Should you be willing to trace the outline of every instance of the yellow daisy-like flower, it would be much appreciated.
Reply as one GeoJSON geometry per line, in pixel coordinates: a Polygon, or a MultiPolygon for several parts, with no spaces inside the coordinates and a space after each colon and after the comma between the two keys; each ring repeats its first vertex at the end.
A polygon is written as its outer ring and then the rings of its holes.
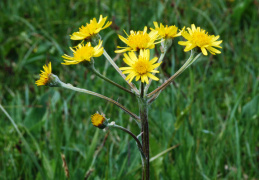
{"type": "Polygon", "coordinates": [[[97,46],[93,47],[92,46],[90,42],[88,42],[85,46],[84,44],[80,44],[76,47],[74,49],[70,47],[71,51],[72,51],[74,56],[73,57],[66,54],[62,56],[64,59],[64,63],[60,63],[66,65],[77,64],[83,61],[88,61],[90,62],[92,57],[98,57],[102,55],[103,54],[103,50],[102,43],[100,40],[99,43],[97,46]]]}
{"type": "Polygon", "coordinates": [[[97,112],[98,113],[96,113],[93,115],[91,117],[92,124],[96,127],[102,128],[106,127],[105,122],[105,117],[97,112]]]}
{"type": "Polygon", "coordinates": [[[71,36],[71,40],[80,40],[87,39],[93,36],[94,35],[98,34],[101,30],[106,28],[110,26],[112,23],[113,22],[109,21],[104,25],[107,18],[108,17],[104,17],[104,19],[101,14],[98,23],[96,19],[97,18],[93,18],[93,20],[90,20],[90,24],[86,23],[86,26],[82,26],[80,27],[78,32],[74,32],[71,36]]]}
{"type": "Polygon", "coordinates": [[[44,71],[41,70],[40,79],[35,82],[36,85],[39,86],[48,84],[50,80],[50,76],[52,72],[51,62],[49,62],[48,65],[44,65],[43,67],[44,71]]]}
{"type": "Polygon", "coordinates": [[[150,51],[149,49],[143,50],[141,48],[139,57],[136,56],[134,52],[130,52],[129,51],[128,56],[125,52],[123,61],[131,67],[122,67],[119,69],[123,70],[123,74],[130,74],[125,78],[131,82],[136,76],[136,80],[137,82],[140,78],[141,80],[141,82],[146,82],[148,85],[149,81],[148,78],[150,78],[157,81],[159,79],[151,73],[159,73],[159,71],[155,70],[161,63],[154,63],[159,59],[156,57],[151,60],[150,59],[150,51]]]}
{"type": "Polygon", "coordinates": [[[178,29],[175,25],[169,26],[168,25],[164,26],[161,22],[160,24],[160,28],[157,22],[153,22],[155,27],[155,29],[149,28],[153,31],[157,31],[161,38],[162,38],[166,39],[171,38],[171,39],[175,37],[181,36],[181,32],[177,33],[178,29]]]}
{"type": "Polygon", "coordinates": [[[120,53],[128,51],[137,51],[143,49],[152,49],[156,46],[154,45],[161,42],[156,42],[154,41],[158,40],[158,32],[154,31],[152,31],[149,33],[147,33],[147,26],[146,28],[145,26],[143,31],[137,31],[137,32],[132,30],[130,31],[130,35],[129,35],[125,32],[128,37],[126,38],[120,35],[118,35],[121,40],[126,44],[129,46],[127,47],[122,47],[118,46],[117,48],[123,48],[120,50],[116,50],[115,53],[120,53]]]}
{"type": "Polygon", "coordinates": [[[204,55],[206,56],[208,55],[207,50],[213,55],[222,53],[220,51],[214,48],[214,47],[221,48],[223,47],[219,46],[222,42],[222,40],[218,41],[216,40],[218,40],[220,36],[209,35],[204,30],[199,27],[196,28],[194,24],[193,25],[192,23],[191,28],[187,28],[188,32],[184,30],[181,33],[181,34],[184,38],[188,40],[189,41],[179,41],[178,44],[185,46],[186,46],[184,50],[185,52],[189,51],[194,48],[198,46],[201,50],[204,55]]]}

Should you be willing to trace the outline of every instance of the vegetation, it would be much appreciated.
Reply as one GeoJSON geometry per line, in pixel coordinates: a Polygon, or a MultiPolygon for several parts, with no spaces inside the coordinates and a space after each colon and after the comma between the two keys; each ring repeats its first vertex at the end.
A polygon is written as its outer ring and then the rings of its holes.
{"type": "MultiPolygon", "coordinates": [[[[80,64],[72,66],[61,65],[62,55],[71,53],[68,47],[75,46],[68,36],[94,17],[98,18],[100,14],[107,17],[114,22],[110,27],[101,32],[105,49],[116,59],[116,64],[123,65],[122,56],[114,53],[117,45],[123,45],[116,34],[124,35],[123,29],[127,32],[131,30],[142,30],[145,25],[153,27],[153,20],[169,25],[174,24],[180,28],[194,23],[206,30],[211,34],[220,35],[223,49],[220,55],[201,58],[176,79],[170,88],[166,89],[153,104],[149,116],[151,159],[168,148],[175,146],[172,150],[153,160],[150,165],[151,179],[259,179],[259,173],[259,61],[259,21],[259,3],[253,0],[177,1],[133,0],[129,1],[117,0],[94,1],[86,0],[82,1],[66,0],[62,1],[42,0],[27,1],[3,0],[0,4],[0,80],[0,179],[66,179],[61,156],[64,153],[71,179],[83,179],[88,172],[89,179],[141,179],[141,160],[134,140],[123,132],[113,129],[102,131],[91,125],[91,115],[97,111],[105,113],[108,118],[136,133],[138,128],[132,119],[112,104],[94,97],[57,88],[37,87],[35,81],[44,64],[51,61],[54,73],[58,75],[63,82],[70,83],[114,98],[137,114],[138,109],[129,95],[105,82],[87,71],[80,64]]],[[[177,45],[177,38],[166,56],[159,77],[161,81],[152,83],[150,91],[178,70],[190,54],[183,52],[184,47],[177,45]]],[[[124,82],[103,56],[94,61],[98,70],[120,84],[126,86],[124,82]]],[[[159,45],[151,52],[159,56],[159,45]]]]}

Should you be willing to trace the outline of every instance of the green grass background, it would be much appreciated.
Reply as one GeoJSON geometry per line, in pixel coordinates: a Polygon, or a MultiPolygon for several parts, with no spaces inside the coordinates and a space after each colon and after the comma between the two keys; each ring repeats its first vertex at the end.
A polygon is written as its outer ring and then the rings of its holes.
{"type": "MultiPolygon", "coordinates": [[[[123,65],[122,56],[117,57],[114,51],[117,45],[122,45],[116,34],[124,35],[123,30],[142,30],[144,26],[153,27],[153,20],[169,25],[174,24],[180,28],[189,26],[193,23],[205,29],[211,34],[219,35],[223,46],[221,55],[202,57],[181,75],[159,97],[150,108],[150,151],[152,157],[175,145],[180,145],[151,162],[151,179],[169,180],[174,179],[259,179],[259,72],[259,2],[255,0],[240,0],[230,1],[220,0],[210,1],[206,0],[146,1],[126,0],[85,1],[65,0],[1,0],[0,5],[0,103],[2,107],[0,111],[0,179],[66,179],[62,165],[60,153],[65,154],[71,179],[84,179],[86,172],[93,171],[88,179],[130,179],[141,179],[141,161],[136,145],[132,138],[118,130],[112,129],[103,131],[91,126],[90,116],[97,111],[103,112],[113,121],[137,134],[139,130],[134,121],[114,105],[94,97],[62,89],[36,86],[35,82],[42,67],[47,62],[52,62],[53,72],[59,76],[62,81],[100,93],[119,101],[134,112],[138,113],[136,99],[94,76],[80,65],[67,66],[61,65],[63,53],[70,53],[69,47],[76,45],[68,36],[94,17],[99,18],[100,13],[114,22],[111,27],[101,31],[105,48],[112,57],[116,57],[116,64],[123,65]]],[[[176,43],[182,38],[176,38],[161,67],[160,82],[153,82],[150,89],[153,89],[179,69],[190,54],[182,52],[184,48],[176,43]]],[[[125,86],[127,85],[104,58],[96,58],[96,68],[108,77],[125,86]]],[[[154,55],[159,56],[159,45],[152,51],[154,55]]]]}

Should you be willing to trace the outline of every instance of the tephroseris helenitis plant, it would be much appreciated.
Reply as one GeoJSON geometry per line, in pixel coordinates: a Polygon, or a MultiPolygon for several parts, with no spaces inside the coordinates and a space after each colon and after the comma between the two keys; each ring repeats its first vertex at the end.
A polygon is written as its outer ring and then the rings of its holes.
{"type": "Polygon", "coordinates": [[[71,40],[80,40],[81,42],[75,47],[70,49],[74,55],[63,55],[64,61],[62,64],[67,65],[82,64],[92,72],[102,79],[128,93],[133,95],[138,100],[139,110],[138,115],[129,110],[125,106],[110,98],[92,91],[75,87],[70,84],[63,83],[56,75],[52,74],[52,70],[51,63],[44,65],[40,75],[40,79],[36,81],[37,86],[44,85],[54,87],[61,87],[95,96],[103,99],[114,104],[130,115],[136,122],[140,129],[139,136],[134,135],[130,130],[118,125],[114,121],[110,123],[104,114],[95,113],[91,118],[92,122],[94,126],[102,129],[110,127],[119,129],[130,135],[136,142],[137,148],[139,149],[142,161],[142,180],[150,180],[149,165],[150,160],[149,155],[149,131],[148,114],[149,106],[170,83],[179,75],[202,55],[208,56],[208,51],[213,55],[222,53],[217,48],[221,48],[222,40],[218,41],[219,36],[210,35],[204,30],[192,24],[190,28],[183,28],[179,31],[176,26],[164,26],[161,22],[160,27],[156,21],[154,24],[155,28],[151,28],[149,33],[148,28],[144,27],[143,31],[130,31],[129,35],[125,32],[127,37],[118,35],[119,39],[125,43],[125,47],[118,47],[117,53],[123,53],[123,60],[126,64],[125,67],[118,67],[105,50],[102,44],[101,36],[99,34],[100,31],[110,26],[111,22],[106,22],[107,17],[100,15],[99,22],[94,18],[85,26],[81,26],[78,32],[74,32],[71,36],[71,40]],[[159,73],[158,69],[162,62],[165,55],[175,38],[181,36],[188,41],[180,41],[177,43],[185,47],[184,52],[191,51],[190,57],[178,71],[157,88],[150,92],[149,89],[152,80],[159,80],[157,74],[159,73]],[[102,55],[104,55],[114,68],[128,84],[128,87],[124,87],[102,75],[95,68],[93,59],[102,55]],[[157,43],[162,45],[160,58],[154,57],[150,57],[150,49],[154,48],[157,43]],[[134,80],[140,82],[138,87],[131,82],[134,80]]]}

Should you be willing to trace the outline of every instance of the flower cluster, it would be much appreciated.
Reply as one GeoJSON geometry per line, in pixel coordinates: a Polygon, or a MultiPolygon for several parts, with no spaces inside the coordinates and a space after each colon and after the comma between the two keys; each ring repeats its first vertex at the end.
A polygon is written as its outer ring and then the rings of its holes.
{"type": "Polygon", "coordinates": [[[121,40],[128,46],[124,47],[117,46],[121,50],[116,50],[115,53],[120,53],[130,51],[128,54],[124,54],[124,62],[131,67],[124,67],[120,68],[124,74],[129,74],[126,79],[130,82],[136,77],[136,81],[141,80],[141,82],[146,82],[148,85],[148,78],[155,80],[159,79],[151,73],[159,73],[156,69],[161,63],[161,62],[151,65],[158,59],[149,61],[150,54],[149,49],[153,49],[157,43],[161,42],[162,46],[166,49],[172,44],[172,39],[173,39],[182,35],[188,41],[179,41],[179,44],[186,46],[184,52],[189,51],[198,46],[204,55],[208,55],[207,50],[212,54],[220,53],[221,52],[213,47],[222,48],[219,46],[223,41],[216,41],[220,36],[209,35],[204,30],[199,27],[196,28],[194,24],[191,25],[192,29],[187,28],[188,32],[187,33],[183,27],[182,31],[178,32],[178,28],[174,25],[170,26],[166,25],[165,27],[161,22],[160,24],[160,28],[157,22],[154,22],[155,29],[151,28],[151,32],[147,34],[147,27],[145,27],[143,31],[130,31],[130,36],[125,32],[128,38],[118,35],[121,40]],[[138,57],[131,51],[137,51],[139,55],[138,57]],[[158,40],[163,39],[160,41],[158,40]]]}
{"type": "Polygon", "coordinates": [[[71,51],[73,52],[73,56],[70,56],[66,54],[62,56],[64,59],[64,63],[61,63],[65,65],[77,64],[81,62],[89,62],[91,61],[93,57],[98,57],[102,55],[103,53],[102,41],[100,41],[99,36],[99,32],[104,29],[108,27],[113,23],[109,21],[105,24],[107,17],[103,18],[101,14],[98,23],[95,17],[93,20],[90,20],[90,23],[86,23],[86,26],[82,26],[80,27],[78,32],[74,32],[71,36],[71,40],[83,40],[82,42],[75,47],[74,48],[70,47],[71,51]],[[96,43],[96,38],[99,39],[99,43],[95,46],[92,45],[96,43]],[[88,43],[84,44],[84,42],[85,41],[88,43]]]}
{"type": "MultiPolygon", "coordinates": [[[[217,48],[221,48],[222,40],[218,41],[219,36],[210,35],[204,30],[192,24],[190,28],[184,28],[179,31],[175,25],[167,26],[157,22],[153,22],[155,28],[150,28],[149,33],[147,26],[144,27],[143,31],[133,31],[132,29],[128,35],[125,31],[126,37],[119,35],[118,36],[121,41],[127,45],[124,47],[117,46],[118,50],[115,50],[115,53],[123,53],[123,60],[128,66],[119,68],[107,54],[104,49],[99,32],[104,29],[110,26],[112,22],[108,21],[106,24],[107,17],[100,15],[99,22],[94,18],[85,26],[81,26],[77,32],[75,32],[70,36],[71,40],[78,40],[82,41],[75,47],[70,47],[72,55],[65,54],[61,57],[65,60],[60,64],[69,65],[79,64],[83,62],[86,64],[92,66],[87,66],[93,73],[114,85],[132,94],[132,89],[137,95],[141,94],[137,91],[135,91],[131,83],[134,79],[137,81],[141,81],[142,93],[144,92],[143,88],[145,84],[147,88],[149,87],[151,80],[157,81],[160,79],[154,75],[159,72],[157,69],[161,64],[165,53],[172,44],[174,38],[181,36],[187,40],[185,41],[178,41],[179,45],[185,46],[184,51],[186,52],[195,48],[199,50],[203,55],[207,56],[209,51],[213,55],[222,53],[217,48]],[[106,58],[128,83],[133,88],[129,90],[108,79],[96,71],[93,64],[93,58],[102,56],[100,55],[104,54],[106,58]],[[162,45],[162,54],[159,59],[156,57],[151,57],[150,49],[152,49],[159,43],[162,45]]],[[[53,87],[61,87],[72,88],[68,85],[64,85],[56,75],[52,74],[51,61],[48,65],[44,65],[39,78],[35,84],[39,86],[45,85],[53,87]]],[[[102,115],[96,112],[91,118],[93,125],[102,129],[107,126],[108,120],[102,115]]],[[[91,92],[91,94],[103,98],[103,96],[91,92]]],[[[190,61],[183,67],[188,67],[192,61],[190,61]]],[[[110,101],[117,105],[119,104],[114,101],[110,101]]],[[[155,92],[160,91],[159,87],[155,92]]],[[[151,95],[155,93],[152,91],[151,95]]]]}
{"type": "Polygon", "coordinates": [[[79,31],[73,33],[70,37],[71,40],[80,40],[81,42],[74,47],[70,47],[71,55],[65,54],[61,57],[65,60],[60,64],[67,65],[84,64],[89,71],[109,83],[132,95],[138,100],[139,108],[139,116],[131,111],[117,101],[104,95],[86,89],[75,87],[73,85],[64,83],[55,75],[52,72],[51,61],[48,65],[44,65],[39,78],[35,84],[38,86],[46,85],[52,87],[60,87],[101,98],[117,106],[132,117],[141,128],[142,144],[136,135],[129,130],[112,122],[108,123],[109,119],[105,118],[104,114],[95,113],[91,117],[91,121],[94,126],[102,129],[111,127],[119,129],[129,134],[136,142],[142,158],[143,179],[149,179],[149,148],[148,113],[148,105],[152,103],[167,86],[180,74],[194,62],[199,56],[203,55],[207,56],[209,51],[213,55],[222,53],[217,48],[221,48],[222,40],[218,40],[219,36],[210,35],[204,30],[192,24],[191,28],[187,27],[180,30],[174,25],[169,26],[153,21],[154,27],[149,30],[146,25],[142,31],[133,31],[132,29],[128,35],[125,31],[126,37],[118,35],[119,39],[126,44],[124,47],[117,46],[115,53],[123,53],[123,61],[128,66],[122,67],[118,67],[112,58],[108,55],[103,46],[99,32],[104,29],[108,28],[112,22],[106,22],[107,18],[100,15],[99,22],[94,18],[84,26],[80,26],[79,31]],[[159,73],[158,69],[161,64],[166,53],[172,45],[174,39],[181,36],[187,41],[178,41],[179,45],[185,46],[184,51],[186,52],[197,48],[200,52],[194,56],[192,50],[190,57],[182,66],[178,71],[152,92],[148,93],[148,88],[153,80],[158,81],[157,73],[159,73]],[[118,72],[131,89],[128,89],[113,81],[97,71],[94,66],[94,58],[102,56],[103,55],[118,72]],[[159,59],[156,57],[151,57],[152,53],[149,51],[155,48],[156,44],[161,44],[161,54],[159,59]],[[135,80],[140,82],[139,88],[131,82],[135,80]]]}
{"type": "MultiPolygon", "coordinates": [[[[136,77],[136,81],[141,80],[141,82],[148,84],[148,78],[155,80],[159,80],[153,74],[160,72],[156,70],[161,63],[161,60],[157,63],[157,58],[150,59],[150,49],[154,48],[156,44],[161,43],[163,48],[167,49],[172,43],[172,39],[180,36],[184,37],[187,41],[179,41],[178,44],[185,46],[184,52],[186,52],[198,47],[204,55],[208,55],[208,51],[213,55],[222,53],[217,48],[221,48],[222,40],[218,42],[219,36],[210,35],[204,30],[199,27],[196,28],[194,24],[191,25],[191,28],[187,28],[187,32],[184,27],[180,32],[175,25],[169,26],[164,26],[161,22],[158,26],[158,22],[153,22],[155,28],[150,28],[151,31],[148,34],[148,29],[145,25],[143,31],[135,31],[131,30],[129,36],[125,31],[126,37],[118,35],[119,39],[127,45],[126,47],[122,47],[118,46],[119,49],[114,52],[117,53],[124,53],[124,62],[130,67],[124,67],[120,68],[124,74],[129,74],[126,79],[130,82],[136,77]]],[[[77,64],[81,62],[90,62],[94,57],[98,57],[102,55],[104,51],[102,45],[102,41],[100,41],[99,32],[104,29],[110,26],[113,23],[109,21],[106,24],[107,17],[100,16],[98,23],[95,17],[88,23],[86,23],[86,26],[81,26],[78,31],[73,33],[71,36],[71,40],[84,40],[74,48],[70,47],[73,54],[73,56],[65,54],[63,55],[64,61],[62,64],[67,65],[77,64]],[[99,39],[99,44],[96,43],[96,38],[99,39]],[[94,42],[97,46],[92,46],[94,42]],[[87,44],[83,44],[85,40],[87,44]]],[[[48,76],[51,72],[51,64],[48,67],[45,65],[40,78],[36,83],[38,86],[47,84],[48,80],[48,76]]]]}
{"type": "MultiPolygon", "coordinates": [[[[82,26],[80,27],[78,32],[75,32],[70,36],[71,40],[83,40],[83,41],[73,48],[71,46],[70,49],[74,55],[72,56],[65,54],[61,57],[64,58],[64,62],[60,64],[68,65],[72,65],[77,64],[82,62],[86,62],[88,63],[92,61],[93,57],[100,57],[103,53],[102,41],[99,40],[99,43],[95,46],[93,46],[93,44],[92,39],[97,40],[95,39],[99,37],[99,32],[104,29],[108,27],[113,23],[109,21],[105,24],[107,17],[103,17],[101,14],[98,23],[95,17],[93,20],[90,20],[90,23],[86,23],[86,26],[82,26]],[[86,44],[84,44],[84,41],[86,41],[86,44]]],[[[44,71],[40,74],[40,79],[36,81],[37,86],[45,85],[49,85],[51,72],[52,71],[51,64],[50,62],[47,67],[45,64],[43,67],[44,71]]]]}

